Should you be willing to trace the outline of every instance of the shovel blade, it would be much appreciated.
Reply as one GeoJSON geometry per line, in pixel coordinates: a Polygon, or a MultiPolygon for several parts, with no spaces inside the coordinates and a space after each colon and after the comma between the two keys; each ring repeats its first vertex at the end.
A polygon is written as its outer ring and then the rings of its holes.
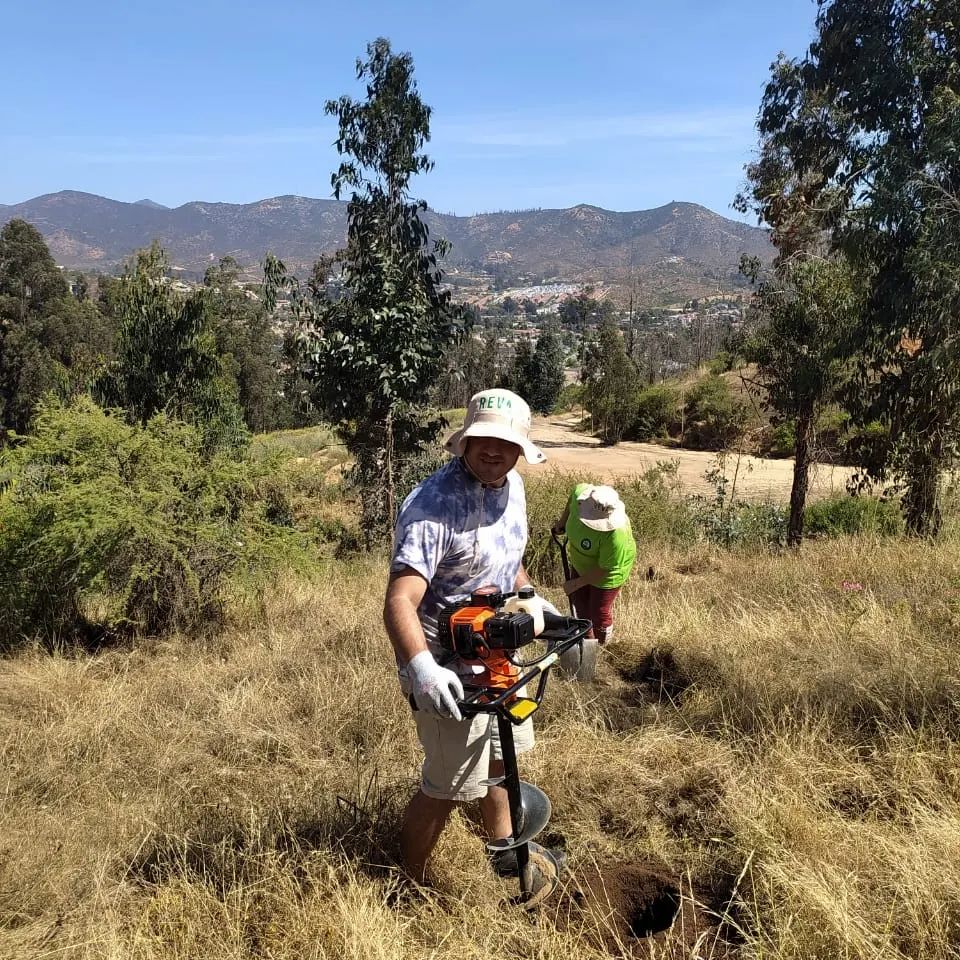
{"type": "Polygon", "coordinates": [[[599,644],[595,638],[583,638],[580,643],[573,646],[564,652],[559,659],[559,665],[563,675],[570,679],[582,682],[590,681],[595,678],[599,644]]]}

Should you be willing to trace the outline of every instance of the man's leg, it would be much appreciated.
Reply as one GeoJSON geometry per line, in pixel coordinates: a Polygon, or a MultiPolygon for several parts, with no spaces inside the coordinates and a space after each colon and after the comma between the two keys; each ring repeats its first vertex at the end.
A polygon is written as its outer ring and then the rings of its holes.
{"type": "Polygon", "coordinates": [[[609,642],[613,636],[613,618],[612,614],[614,603],[621,589],[622,588],[595,588],[595,627],[598,639],[601,644],[609,642]]]}
{"type": "MultiPolygon", "coordinates": [[[[506,789],[501,786],[489,786],[487,795],[479,801],[484,825],[488,838],[492,840],[506,838],[512,834],[508,795],[506,789]]],[[[489,763],[489,777],[493,779],[504,776],[504,764],[502,759],[496,759],[491,756],[489,763]]]]}
{"type": "Polygon", "coordinates": [[[404,866],[410,876],[418,882],[424,882],[427,862],[442,832],[456,801],[429,797],[419,789],[412,798],[406,810],[401,829],[400,840],[401,854],[404,866]]]}
{"type": "Polygon", "coordinates": [[[487,790],[479,782],[486,777],[490,748],[490,717],[481,716],[462,721],[441,718],[415,710],[418,737],[424,750],[424,762],[421,774],[421,787],[408,804],[401,827],[400,842],[403,863],[411,878],[423,882],[428,860],[438,841],[451,812],[457,803],[479,799],[487,790]]]}
{"type": "MultiPolygon", "coordinates": [[[[570,595],[570,598],[576,617],[591,620],[591,627],[586,636],[589,638],[596,638],[595,627],[591,613],[591,595],[592,587],[588,584],[579,588],[570,595]]],[[[576,568],[571,568],[571,578],[577,579],[580,575],[576,568]]]]}

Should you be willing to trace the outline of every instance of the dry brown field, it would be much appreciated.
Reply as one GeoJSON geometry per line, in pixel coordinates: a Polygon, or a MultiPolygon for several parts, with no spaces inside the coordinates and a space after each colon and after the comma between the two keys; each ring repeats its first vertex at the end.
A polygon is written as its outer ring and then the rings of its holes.
{"type": "Polygon", "coordinates": [[[209,636],[150,640],[98,651],[24,649],[0,661],[0,956],[14,960],[203,960],[349,958],[382,960],[609,957],[868,958],[943,960],[960,956],[960,555],[956,545],[848,540],[811,544],[801,556],[645,546],[640,559],[656,576],[631,580],[620,605],[617,644],[604,654],[595,683],[553,682],[538,719],[539,747],[522,762],[523,774],[548,792],[555,809],[547,841],[565,846],[573,870],[567,888],[534,918],[502,903],[509,890],[489,872],[471,816],[456,816],[441,842],[431,885],[414,888],[396,868],[396,838],[401,808],[417,780],[418,754],[409,712],[398,691],[379,616],[385,564],[379,555],[331,565],[313,580],[285,578],[260,602],[236,603],[227,628],[209,636]],[[652,905],[669,915],[660,934],[638,938],[639,913],[652,905]]]}

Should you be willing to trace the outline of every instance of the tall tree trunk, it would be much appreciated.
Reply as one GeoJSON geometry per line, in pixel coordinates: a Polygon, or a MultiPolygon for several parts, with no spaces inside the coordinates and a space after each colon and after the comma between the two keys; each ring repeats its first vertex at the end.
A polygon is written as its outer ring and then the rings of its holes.
{"type": "Polygon", "coordinates": [[[941,468],[940,458],[934,455],[914,456],[908,469],[907,488],[903,503],[905,521],[908,532],[914,536],[935,537],[939,534],[942,526],[942,514],[939,502],[939,484],[941,468]]]}
{"type": "Polygon", "coordinates": [[[385,448],[387,511],[387,518],[391,531],[396,522],[396,495],[394,469],[394,439],[392,417],[392,409],[388,414],[386,420],[386,441],[385,448]]]}
{"type": "Polygon", "coordinates": [[[811,453],[810,446],[813,429],[813,417],[812,410],[807,410],[797,418],[795,424],[795,462],[791,492],[787,542],[790,547],[799,549],[803,538],[804,512],[808,489],[811,453]]]}

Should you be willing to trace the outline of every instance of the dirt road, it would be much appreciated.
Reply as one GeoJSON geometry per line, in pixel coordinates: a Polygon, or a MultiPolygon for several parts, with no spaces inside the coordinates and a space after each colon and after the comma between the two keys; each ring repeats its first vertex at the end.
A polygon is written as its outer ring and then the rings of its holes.
{"type": "MultiPolygon", "coordinates": [[[[659,461],[679,461],[678,476],[684,491],[692,493],[713,493],[703,474],[716,463],[716,453],[668,448],[649,443],[623,442],[613,447],[602,446],[599,441],[575,429],[576,420],[554,417],[536,417],[533,424],[532,437],[548,456],[547,466],[570,472],[599,476],[614,483],[620,478],[641,473],[659,461]]],[[[794,461],[764,459],[746,455],[739,458],[739,469],[736,454],[728,454],[725,472],[732,479],[736,470],[736,494],[745,499],[789,499],[794,461]]],[[[852,472],[851,468],[819,464],[811,472],[810,496],[820,497],[844,491],[846,481],[852,472]]],[[[520,459],[522,473],[529,470],[520,459]]]]}

